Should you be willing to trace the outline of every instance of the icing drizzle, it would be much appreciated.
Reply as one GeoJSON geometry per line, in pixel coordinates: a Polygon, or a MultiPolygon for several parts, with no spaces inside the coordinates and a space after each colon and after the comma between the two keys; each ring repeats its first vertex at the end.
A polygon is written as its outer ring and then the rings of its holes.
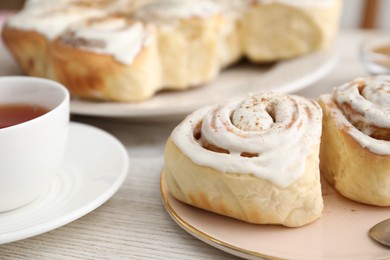
{"type": "Polygon", "coordinates": [[[241,102],[234,102],[221,106],[207,107],[199,110],[188,116],[180,125],[176,127],[171,136],[172,140],[186,156],[199,165],[211,167],[225,173],[251,174],[267,180],[280,187],[285,187],[303,175],[307,156],[312,152],[313,146],[320,143],[322,111],[316,102],[300,97],[268,93],[253,96],[241,102]]]}
{"type": "Polygon", "coordinates": [[[334,115],[339,126],[348,128],[348,133],[363,147],[367,148],[372,152],[382,155],[390,155],[390,76],[375,76],[377,77],[360,78],[348,83],[334,89],[332,94],[324,95],[320,97],[325,104],[335,103],[336,107],[328,106],[334,115]]]}
{"type": "Polygon", "coordinates": [[[130,20],[124,17],[110,16],[112,17],[107,17],[89,20],[69,28],[61,37],[61,41],[67,44],[99,53],[104,53],[111,54],[116,60],[125,64],[131,64],[144,45],[148,43],[150,37],[154,37],[152,33],[150,33],[151,28],[145,26],[142,22],[130,20]]]}

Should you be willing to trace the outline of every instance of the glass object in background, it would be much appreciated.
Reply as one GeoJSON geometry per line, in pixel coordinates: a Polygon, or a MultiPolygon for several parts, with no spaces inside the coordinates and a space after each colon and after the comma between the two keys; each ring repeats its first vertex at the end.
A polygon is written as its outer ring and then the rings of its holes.
{"type": "Polygon", "coordinates": [[[383,74],[390,74],[390,35],[379,35],[368,39],[362,44],[361,49],[361,59],[369,73],[374,75],[383,74]]]}

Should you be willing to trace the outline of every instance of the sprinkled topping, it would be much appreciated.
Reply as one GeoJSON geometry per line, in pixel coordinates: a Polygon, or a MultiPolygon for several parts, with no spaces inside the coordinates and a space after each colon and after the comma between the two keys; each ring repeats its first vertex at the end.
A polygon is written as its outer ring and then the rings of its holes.
{"type": "Polygon", "coordinates": [[[285,187],[304,174],[304,168],[307,155],[312,152],[313,146],[320,143],[322,112],[317,103],[301,97],[269,93],[256,95],[241,102],[235,102],[222,106],[208,107],[198,110],[186,118],[173,132],[171,136],[174,143],[190,158],[197,164],[214,168],[222,172],[231,173],[252,174],[268,180],[281,187],[285,187]],[[190,121],[197,122],[202,128],[194,130],[194,128],[190,121]],[[310,110],[310,116],[306,112],[310,110]]]}

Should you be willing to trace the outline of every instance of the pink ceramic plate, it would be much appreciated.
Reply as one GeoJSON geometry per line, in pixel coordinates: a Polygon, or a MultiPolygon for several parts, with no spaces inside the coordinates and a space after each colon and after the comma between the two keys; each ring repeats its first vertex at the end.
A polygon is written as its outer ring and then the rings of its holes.
{"type": "Polygon", "coordinates": [[[229,253],[249,259],[341,259],[390,259],[390,249],[379,245],[368,236],[368,228],[380,221],[390,217],[390,208],[384,208],[364,205],[350,201],[342,197],[323,181],[323,191],[325,206],[322,218],[309,225],[298,228],[288,228],[280,226],[250,224],[195,208],[180,202],[173,198],[164,182],[164,173],[161,177],[161,189],[163,201],[168,212],[180,227],[199,239],[211,245],[229,253]]]}

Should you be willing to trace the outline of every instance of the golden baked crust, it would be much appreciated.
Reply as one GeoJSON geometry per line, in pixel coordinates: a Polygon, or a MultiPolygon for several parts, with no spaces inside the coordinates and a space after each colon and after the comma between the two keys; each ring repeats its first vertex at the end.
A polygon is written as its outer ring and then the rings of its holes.
{"type": "Polygon", "coordinates": [[[338,19],[341,7],[341,1],[336,0],[326,8],[310,7],[312,8],[299,8],[281,3],[276,2],[268,4],[254,4],[243,14],[242,23],[243,47],[245,55],[252,61],[257,62],[268,62],[295,57],[300,55],[318,50],[327,48],[331,42],[337,30],[338,19]]]}
{"type": "Polygon", "coordinates": [[[224,21],[223,22],[221,36],[217,47],[218,51],[218,55],[220,62],[220,68],[225,68],[235,63],[241,59],[243,55],[243,47],[242,40],[240,32],[240,25],[238,17],[223,17],[224,21]]]}
{"type": "Polygon", "coordinates": [[[99,100],[124,101],[139,101],[151,97],[159,88],[161,84],[161,77],[160,66],[157,52],[157,48],[155,44],[151,44],[143,48],[137,55],[132,63],[128,65],[118,62],[112,55],[93,52],[70,46],[62,43],[60,38],[58,38],[50,44],[49,51],[53,77],[64,85],[69,89],[73,96],[99,100]]]}
{"type": "Polygon", "coordinates": [[[336,104],[332,101],[328,102],[320,99],[319,102],[323,110],[323,131],[320,152],[320,166],[321,172],[327,181],[339,192],[344,196],[355,201],[363,203],[381,206],[390,206],[390,155],[379,155],[360,145],[348,132],[350,126],[337,124],[337,114],[331,109],[338,109],[336,104]]]}
{"type": "Polygon", "coordinates": [[[14,28],[5,25],[2,32],[2,37],[4,42],[9,50],[12,54],[20,68],[28,75],[40,77],[48,77],[47,70],[47,47],[48,41],[45,37],[38,33],[34,31],[27,31],[21,30],[14,28]]]}
{"type": "MultiPolygon", "coordinates": [[[[159,20],[162,18],[152,16],[156,14],[148,14],[146,5],[145,10],[141,8],[138,15],[145,21],[152,23],[156,26],[158,37],[158,46],[163,80],[162,85],[168,89],[185,89],[189,87],[198,86],[214,79],[217,75],[220,69],[218,50],[220,41],[220,37],[224,24],[224,20],[222,16],[217,13],[207,17],[195,17],[181,18],[173,17],[170,19],[159,20]]],[[[151,7],[154,7],[152,2],[151,7]]]]}
{"type": "Polygon", "coordinates": [[[312,152],[306,160],[305,174],[286,188],[280,188],[265,180],[246,174],[223,173],[209,167],[197,165],[181,152],[172,141],[168,139],[165,152],[165,163],[164,170],[165,180],[173,196],[183,202],[203,209],[251,223],[260,224],[280,224],[290,227],[298,227],[309,223],[321,217],[323,207],[318,166],[318,146],[314,147],[312,152]]]}

